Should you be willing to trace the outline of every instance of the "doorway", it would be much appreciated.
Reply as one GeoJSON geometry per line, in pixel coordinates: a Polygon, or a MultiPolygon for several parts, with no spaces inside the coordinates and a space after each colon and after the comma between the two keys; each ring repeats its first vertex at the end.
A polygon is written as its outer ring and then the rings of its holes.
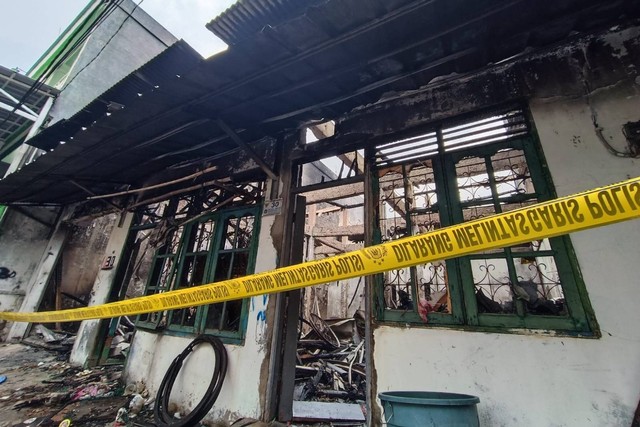
{"type": "MultiPolygon", "coordinates": [[[[297,323],[294,366],[284,366],[293,380],[292,388],[284,389],[282,399],[291,403],[292,420],[298,422],[329,422],[333,425],[364,425],[367,403],[367,386],[365,316],[365,285],[364,276],[301,289],[297,319],[288,320],[297,323]]],[[[364,156],[362,151],[356,150],[297,165],[292,193],[306,199],[304,232],[302,246],[302,262],[312,261],[363,248],[365,244],[364,156]]]]}

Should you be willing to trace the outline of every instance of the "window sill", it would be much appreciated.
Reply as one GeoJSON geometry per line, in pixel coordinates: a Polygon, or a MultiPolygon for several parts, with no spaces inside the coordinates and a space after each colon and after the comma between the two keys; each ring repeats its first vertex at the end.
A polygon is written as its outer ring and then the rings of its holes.
{"type": "MultiPolygon", "coordinates": [[[[201,334],[190,332],[182,331],[178,331],[166,328],[157,328],[155,329],[140,325],[136,325],[136,329],[140,330],[144,332],[159,335],[176,336],[174,337],[188,338],[192,339],[196,337],[201,334]]],[[[244,337],[240,338],[236,337],[230,337],[222,335],[210,334],[205,334],[208,335],[215,336],[221,340],[224,344],[240,346],[244,346],[245,341],[244,337]]]]}
{"type": "Polygon", "coordinates": [[[374,330],[379,327],[395,327],[405,329],[419,329],[426,330],[430,329],[441,330],[457,331],[475,333],[484,333],[509,334],[533,336],[568,338],[577,338],[598,339],[602,337],[600,331],[591,332],[587,331],[556,330],[552,329],[537,329],[515,328],[477,326],[454,324],[433,324],[415,323],[391,321],[377,320],[374,326],[374,330]]]}

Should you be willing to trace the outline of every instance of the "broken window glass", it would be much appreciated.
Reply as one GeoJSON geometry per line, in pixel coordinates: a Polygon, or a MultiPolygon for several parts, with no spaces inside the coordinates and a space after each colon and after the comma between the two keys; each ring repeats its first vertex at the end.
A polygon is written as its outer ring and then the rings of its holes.
{"type": "MultiPolygon", "coordinates": [[[[543,160],[523,110],[515,109],[455,123],[438,125],[422,133],[377,145],[375,158],[378,199],[377,224],[382,243],[436,230],[442,227],[482,218],[526,207],[553,197],[553,190],[546,175],[543,160]]],[[[390,321],[532,328],[544,328],[589,331],[580,299],[576,263],[569,249],[568,237],[557,237],[477,253],[468,256],[391,271],[379,276],[378,312],[381,318],[390,321]]]]}
{"type": "MultiPolygon", "coordinates": [[[[215,266],[214,281],[221,281],[244,276],[249,273],[250,259],[250,245],[254,237],[254,215],[246,215],[237,217],[230,217],[226,219],[221,246],[215,257],[215,266]]],[[[207,311],[205,330],[218,330],[237,331],[240,326],[242,307],[243,301],[236,300],[209,305],[207,311]]]]}
{"type": "MultiPolygon", "coordinates": [[[[437,206],[438,199],[432,160],[417,160],[400,165],[386,167],[379,170],[379,222],[382,241],[392,241],[403,237],[416,235],[435,230],[441,227],[437,206]]],[[[384,274],[384,308],[420,314],[420,309],[442,313],[450,313],[450,299],[448,294],[446,264],[440,261],[392,271],[384,274]]]]}
{"type": "MultiPolygon", "coordinates": [[[[192,287],[242,276],[252,272],[257,245],[256,224],[257,206],[231,209],[205,214],[200,210],[208,205],[199,197],[181,197],[169,205],[173,210],[164,209],[172,219],[159,222],[153,232],[159,242],[146,289],[146,295],[172,290],[192,287]]],[[[243,339],[243,320],[246,316],[246,300],[238,300],[202,306],[187,307],[169,311],[141,315],[138,320],[141,327],[165,327],[169,330],[194,333],[213,333],[231,340],[243,339]]]]}

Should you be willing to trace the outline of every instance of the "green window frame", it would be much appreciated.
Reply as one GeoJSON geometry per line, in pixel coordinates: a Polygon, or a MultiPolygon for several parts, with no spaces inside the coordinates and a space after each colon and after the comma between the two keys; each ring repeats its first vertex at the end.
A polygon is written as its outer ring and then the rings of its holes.
{"type": "MultiPolygon", "coordinates": [[[[388,241],[523,207],[556,197],[541,148],[526,110],[518,106],[438,124],[420,132],[378,145],[373,163],[373,194],[378,201],[376,214],[376,242],[388,241]]],[[[514,329],[532,329],[560,331],[568,334],[593,335],[597,327],[569,237],[563,236],[394,271],[376,276],[375,304],[378,319],[385,322],[453,326],[495,330],[514,329]]]]}
{"type": "MultiPolygon", "coordinates": [[[[229,209],[198,216],[171,230],[163,241],[163,245],[157,249],[147,283],[145,295],[198,286],[204,284],[243,276],[254,272],[258,241],[260,218],[260,210],[257,205],[245,207],[229,209]]],[[[144,314],[138,317],[137,326],[144,329],[161,329],[174,334],[196,334],[205,333],[218,336],[225,342],[238,344],[243,342],[248,318],[248,299],[244,299],[194,307],[144,314]]]]}

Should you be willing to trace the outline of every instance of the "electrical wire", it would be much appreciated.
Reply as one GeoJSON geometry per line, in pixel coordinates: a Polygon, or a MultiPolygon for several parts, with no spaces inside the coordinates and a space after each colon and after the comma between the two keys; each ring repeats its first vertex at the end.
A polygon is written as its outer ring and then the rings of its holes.
{"type": "Polygon", "coordinates": [[[139,20],[134,16],[133,15],[133,10],[131,13],[125,10],[122,6],[118,5],[117,7],[124,13],[128,15],[132,19],[151,36],[166,47],[170,47],[170,44],[169,44],[142,22],[139,20]]]}
{"type": "Polygon", "coordinates": [[[217,398],[222,387],[227,370],[228,362],[228,356],[225,348],[222,342],[217,337],[206,335],[200,335],[191,342],[184,351],[173,360],[162,381],[158,390],[154,407],[154,418],[155,424],[159,427],[190,427],[194,426],[207,415],[217,398]],[[172,388],[185,359],[189,356],[195,347],[202,343],[207,343],[211,345],[215,354],[215,362],[213,375],[209,386],[203,398],[193,410],[192,412],[180,419],[173,418],[173,414],[169,414],[168,410],[169,406],[169,399],[172,388]]]}
{"type": "Polygon", "coordinates": [[[628,152],[621,152],[617,150],[608,142],[603,134],[603,128],[597,124],[597,119],[594,112],[592,114],[592,119],[595,133],[600,142],[601,142],[609,153],[617,157],[626,158],[632,158],[636,157],[632,153],[628,152]]]}
{"type": "Polygon", "coordinates": [[[125,18],[117,29],[114,33],[106,42],[102,47],[90,61],[86,64],[65,84],[68,86],[75,80],[75,78],[79,75],[101,55],[101,54],[113,39],[120,31],[135,11],[145,0],[140,0],[134,7],[130,13],[125,12],[127,16],[125,18]]]}
{"type": "Polygon", "coordinates": [[[124,0],[118,0],[116,1],[109,1],[109,5],[105,8],[91,25],[87,29],[73,44],[68,50],[67,48],[70,42],[74,40],[75,34],[68,38],[62,48],[65,53],[47,66],[47,68],[43,71],[38,80],[41,84],[61,65],[76,51],[111,14],[115,11],[117,6],[124,0]]]}
{"type": "Polygon", "coordinates": [[[617,157],[624,158],[633,158],[637,157],[634,153],[628,152],[623,152],[619,151],[609,143],[603,133],[603,128],[598,124],[597,113],[591,101],[591,95],[592,91],[587,76],[585,76],[583,70],[579,70],[582,75],[583,82],[585,93],[585,99],[590,111],[595,135],[609,153],[617,157]]]}
{"type": "MultiPolygon", "coordinates": [[[[20,106],[24,104],[32,94],[41,88],[44,83],[58,67],[64,63],[87,39],[100,24],[105,21],[123,0],[117,0],[115,1],[110,1],[106,8],[100,14],[94,22],[76,39],[75,38],[82,26],[81,24],[76,31],[66,40],[60,49],[65,53],[55,60],[48,64],[48,65],[25,93],[14,107],[12,113],[16,111],[20,106]],[[73,45],[69,46],[74,39],[73,45]]],[[[1,127],[5,124],[9,117],[7,116],[0,125],[1,127]]]]}

